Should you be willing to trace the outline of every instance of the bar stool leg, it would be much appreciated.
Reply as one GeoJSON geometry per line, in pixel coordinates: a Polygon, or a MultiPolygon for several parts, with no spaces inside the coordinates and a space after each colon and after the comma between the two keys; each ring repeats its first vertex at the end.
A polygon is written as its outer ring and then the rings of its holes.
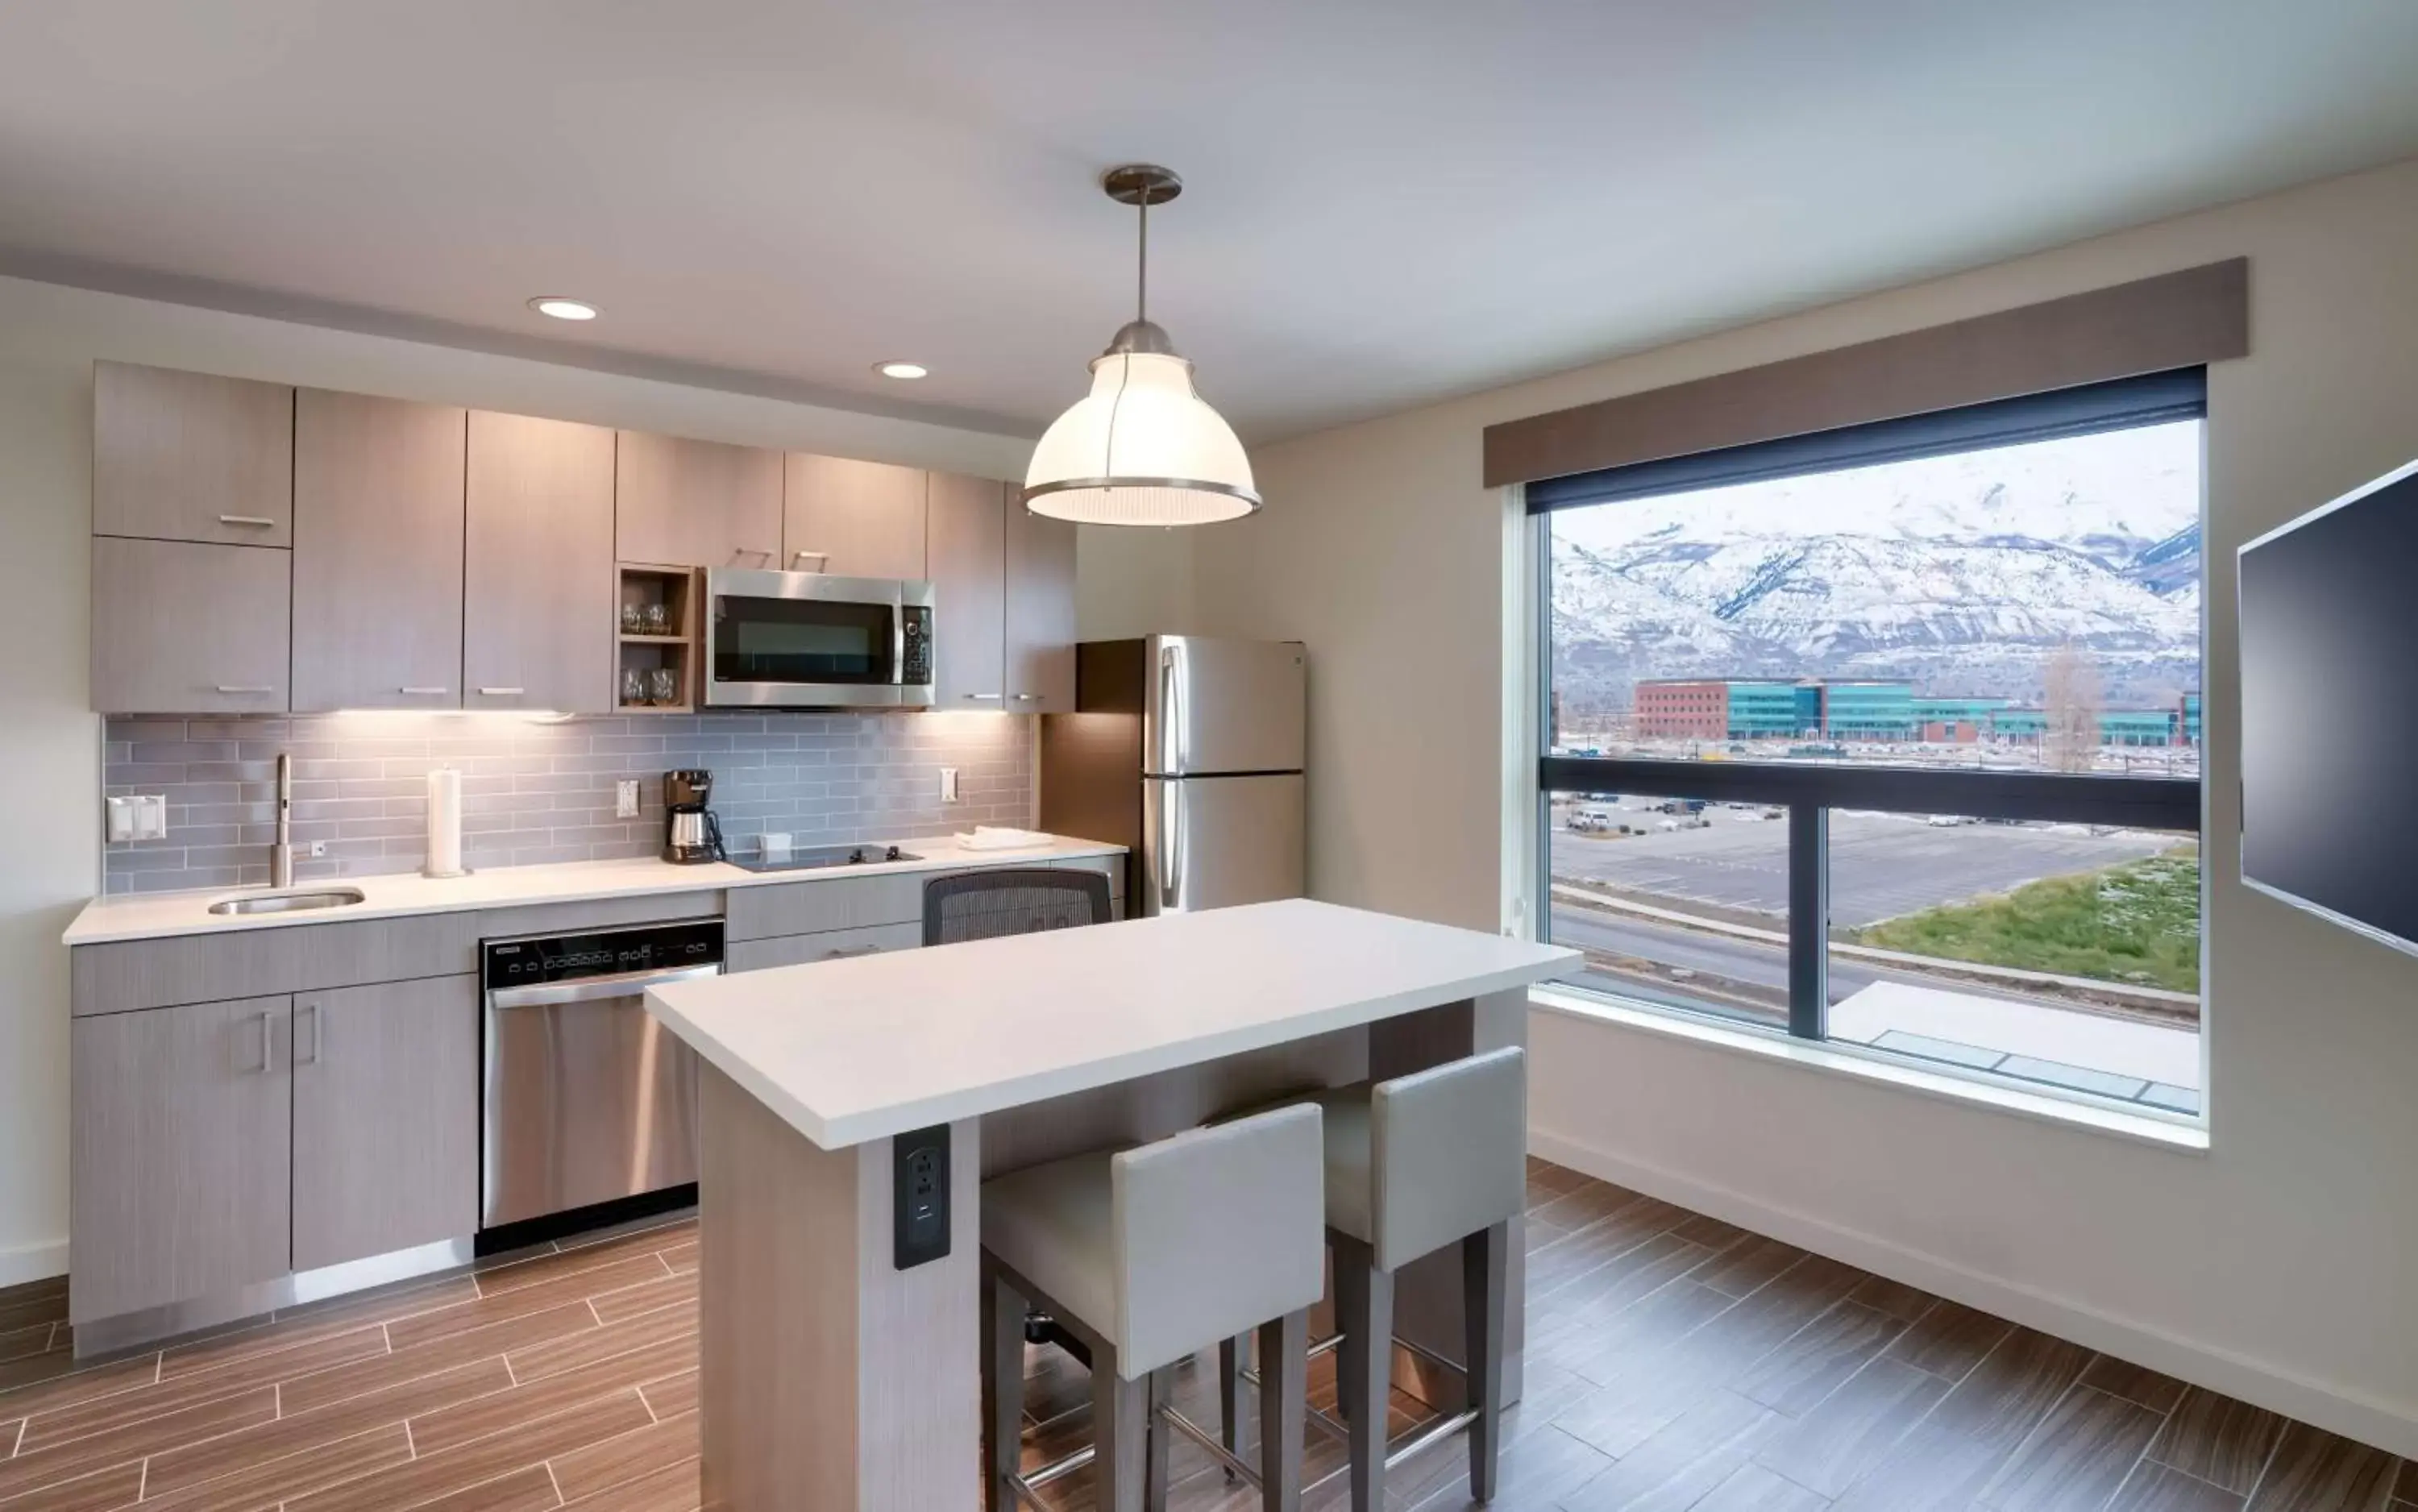
{"type": "Polygon", "coordinates": [[[1018,1500],[1007,1477],[1020,1469],[1024,1351],[1022,1324],[1027,1302],[986,1263],[980,1290],[981,1332],[983,1340],[981,1392],[987,1460],[985,1497],[986,1512],[1017,1512],[1018,1500]]]}
{"type": "Polygon", "coordinates": [[[1150,1414],[1150,1382],[1126,1380],[1119,1373],[1113,1349],[1104,1341],[1094,1350],[1091,1376],[1095,1456],[1093,1465],[1095,1503],[1098,1512],[1144,1512],[1150,1414]]]}
{"type": "Polygon", "coordinates": [[[1222,1340],[1218,1348],[1219,1398],[1221,1409],[1220,1442],[1229,1452],[1239,1456],[1243,1447],[1243,1427],[1246,1413],[1244,1383],[1241,1375],[1241,1366],[1250,1335],[1246,1334],[1222,1340]]]}
{"type": "Polygon", "coordinates": [[[1481,1504],[1492,1500],[1496,1488],[1500,1447],[1500,1407],[1507,1327],[1507,1281],[1509,1225],[1504,1222],[1465,1237],[1462,1242],[1468,1405],[1479,1414],[1468,1429],[1470,1495],[1481,1504]]]}
{"type": "Polygon", "coordinates": [[[1371,1248],[1356,1241],[1332,1234],[1338,1325],[1344,1336],[1338,1358],[1339,1398],[1349,1431],[1348,1448],[1353,1512],[1380,1512],[1385,1504],[1384,1485],[1389,1420],[1394,1294],[1394,1275],[1376,1268],[1371,1248]]]}
{"type": "Polygon", "coordinates": [[[1308,1312],[1305,1308],[1263,1324],[1258,1331],[1261,1502],[1263,1512],[1300,1512],[1307,1418],[1308,1312]]]}
{"type": "Polygon", "coordinates": [[[1171,1431],[1159,1414],[1171,1401],[1173,1367],[1153,1371],[1148,1379],[1146,1431],[1145,1512],[1167,1512],[1170,1478],[1169,1465],[1171,1431]]]}

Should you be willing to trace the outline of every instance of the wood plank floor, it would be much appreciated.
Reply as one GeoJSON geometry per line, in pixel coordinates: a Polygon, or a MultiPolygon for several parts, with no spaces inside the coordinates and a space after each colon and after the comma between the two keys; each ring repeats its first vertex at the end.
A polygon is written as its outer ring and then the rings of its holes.
{"type": "MultiPolygon", "coordinates": [[[[2418,1471],[2391,1456],[1659,1201],[1537,1161],[1531,1168],[1528,1398],[1513,1412],[1497,1508],[1601,1512],[1622,1509],[2070,1512],[2418,1512],[2418,1471]]],[[[63,1281],[0,1291],[0,1512],[224,1509],[234,1512],[690,1512],[697,1504],[696,1230],[685,1219],[550,1247],[371,1299],[348,1299],[81,1371],[71,1368],[63,1281]]],[[[1035,1465],[1080,1442],[1089,1426],[1082,1370],[1055,1350],[1031,1351],[1025,1459],[1035,1465]]],[[[1458,1443],[1404,1468],[1388,1489],[1393,1508],[1450,1509],[1468,1504],[1458,1443]]],[[[1187,1442],[1176,1441],[1174,1506],[1238,1512],[1255,1502],[1187,1442]]],[[[1213,1426],[1212,1375],[1194,1368],[1180,1380],[1178,1405],[1213,1426]]],[[[1081,1471],[1048,1493],[1069,1512],[1093,1504],[1081,1471]]],[[[1310,1474],[1335,1467],[1338,1445],[1311,1433],[1310,1474]]],[[[1398,1392],[1394,1428],[1407,1430],[1427,1407],[1398,1392]]],[[[1313,1399],[1332,1406],[1331,1364],[1313,1368],[1313,1399]]],[[[1336,1504],[1339,1481],[1311,1503],[1336,1504]]]]}

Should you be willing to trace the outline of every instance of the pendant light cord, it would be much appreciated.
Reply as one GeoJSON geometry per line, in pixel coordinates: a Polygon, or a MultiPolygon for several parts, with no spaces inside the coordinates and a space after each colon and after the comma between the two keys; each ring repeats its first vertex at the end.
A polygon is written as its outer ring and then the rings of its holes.
{"type": "Polygon", "coordinates": [[[1140,195],[1139,206],[1140,218],[1138,273],[1137,319],[1146,321],[1147,317],[1147,220],[1150,202],[1150,191],[1146,186],[1140,195]]]}

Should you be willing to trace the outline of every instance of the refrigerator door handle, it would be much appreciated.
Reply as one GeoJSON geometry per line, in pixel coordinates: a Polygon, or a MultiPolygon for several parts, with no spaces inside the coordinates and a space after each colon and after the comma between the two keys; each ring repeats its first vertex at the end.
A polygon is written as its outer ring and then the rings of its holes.
{"type": "Polygon", "coordinates": [[[1158,909],[1162,913],[1180,909],[1183,869],[1182,850],[1183,802],[1177,784],[1160,783],[1161,828],[1159,851],[1158,909]]]}
{"type": "Polygon", "coordinates": [[[1159,756],[1163,770],[1171,774],[1189,771],[1191,748],[1187,701],[1184,695],[1186,665],[1181,643],[1165,645],[1161,649],[1159,710],[1162,724],[1159,756]]]}

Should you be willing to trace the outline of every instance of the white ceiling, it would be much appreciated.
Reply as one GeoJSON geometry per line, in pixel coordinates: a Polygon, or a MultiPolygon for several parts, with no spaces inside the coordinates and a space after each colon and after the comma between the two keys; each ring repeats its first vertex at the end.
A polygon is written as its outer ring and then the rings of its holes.
{"type": "Polygon", "coordinates": [[[1155,218],[1154,313],[1198,365],[1202,390],[1252,438],[1301,432],[2418,152],[2418,4],[2410,0],[861,0],[848,5],[773,0],[44,0],[0,8],[0,270],[1029,434],[1080,392],[1083,365],[1131,311],[1132,214],[1097,194],[1095,174],[1120,160],[1159,160],[1186,176],[1186,196],[1155,218]],[[541,292],[596,300],[606,317],[574,328],[524,309],[541,292]],[[927,362],[935,375],[910,389],[868,372],[889,357],[927,362]]]}

